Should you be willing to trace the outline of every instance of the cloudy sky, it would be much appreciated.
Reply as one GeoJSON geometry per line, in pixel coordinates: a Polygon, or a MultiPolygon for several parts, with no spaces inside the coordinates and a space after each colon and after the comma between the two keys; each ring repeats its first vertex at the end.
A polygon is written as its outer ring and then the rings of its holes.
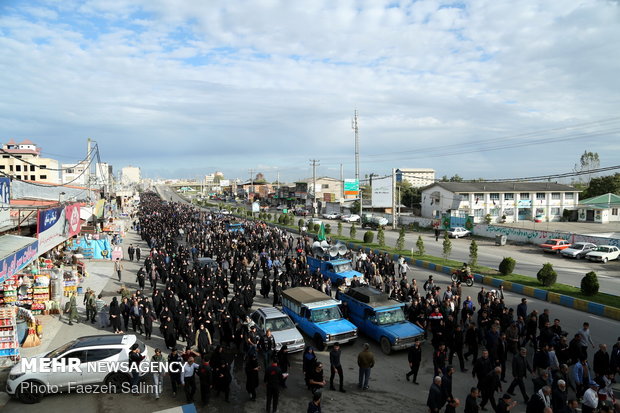
{"type": "Polygon", "coordinates": [[[138,165],[148,177],[191,177],[221,169],[229,177],[247,177],[249,168],[264,172],[267,179],[275,180],[277,170],[287,180],[310,176],[309,159],[320,159],[318,174],[338,177],[341,163],[347,177],[354,177],[354,137],[350,123],[355,108],[359,111],[362,174],[386,174],[394,167],[431,167],[440,175],[494,178],[519,177],[570,171],[584,149],[599,152],[602,166],[616,165],[620,159],[620,3],[616,0],[509,1],[505,0],[440,1],[328,0],[144,0],[36,1],[2,0],[0,12],[0,141],[31,139],[42,147],[44,153],[67,163],[85,156],[87,136],[98,142],[102,158],[115,166],[138,165]]]}

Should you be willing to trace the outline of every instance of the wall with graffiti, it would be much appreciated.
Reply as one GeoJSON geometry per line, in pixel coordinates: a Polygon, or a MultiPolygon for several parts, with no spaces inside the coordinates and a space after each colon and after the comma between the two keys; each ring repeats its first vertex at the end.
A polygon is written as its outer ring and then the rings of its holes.
{"type": "Polygon", "coordinates": [[[497,235],[506,235],[508,241],[519,242],[534,244],[539,244],[550,238],[556,238],[565,239],[572,243],[579,242],[590,242],[599,245],[611,245],[620,247],[620,239],[616,238],[611,238],[591,236],[564,232],[553,231],[533,230],[501,226],[481,224],[476,224],[474,228],[474,234],[478,236],[493,238],[497,235]]]}

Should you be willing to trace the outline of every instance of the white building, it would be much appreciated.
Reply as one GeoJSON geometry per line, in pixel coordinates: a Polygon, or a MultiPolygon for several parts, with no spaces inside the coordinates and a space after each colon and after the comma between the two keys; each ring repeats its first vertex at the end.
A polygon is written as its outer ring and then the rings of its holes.
{"type": "Polygon", "coordinates": [[[596,222],[601,223],[620,222],[620,196],[612,193],[608,193],[600,196],[585,199],[579,202],[578,220],[584,222],[596,222]]]}
{"type": "Polygon", "coordinates": [[[435,170],[426,168],[403,168],[399,169],[396,169],[396,181],[399,182],[405,181],[411,184],[415,188],[419,188],[431,185],[435,182],[435,170]]]}
{"type": "Polygon", "coordinates": [[[84,161],[83,162],[70,164],[62,164],[62,172],[61,179],[63,184],[67,184],[79,186],[87,186],[87,173],[85,172],[88,167],[88,162],[84,161]]]}
{"type": "Polygon", "coordinates": [[[129,166],[121,168],[121,178],[120,176],[121,183],[126,185],[136,183],[140,183],[141,177],[141,172],[139,167],[129,166]]]}
{"type": "Polygon", "coordinates": [[[551,182],[438,182],[422,190],[421,213],[424,218],[438,218],[445,213],[455,216],[473,216],[475,223],[483,222],[488,213],[493,222],[514,222],[538,219],[544,221],[559,221],[563,213],[564,209],[573,210],[577,209],[580,191],[570,186],[551,182]]]}
{"type": "Polygon", "coordinates": [[[96,184],[101,186],[102,185],[111,185],[114,179],[113,172],[113,167],[107,163],[96,163],[96,168],[95,172],[96,184]]]}
{"type": "Polygon", "coordinates": [[[44,158],[40,156],[41,150],[36,144],[27,139],[19,143],[17,143],[12,139],[3,146],[0,161],[0,171],[4,174],[9,175],[19,180],[39,181],[49,183],[56,184],[60,183],[58,169],[58,161],[50,158],[44,158]]]}

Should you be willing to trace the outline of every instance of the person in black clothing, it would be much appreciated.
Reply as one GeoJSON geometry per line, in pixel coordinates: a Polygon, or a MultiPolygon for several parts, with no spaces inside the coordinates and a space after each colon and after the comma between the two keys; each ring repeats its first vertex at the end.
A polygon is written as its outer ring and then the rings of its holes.
{"type": "Polygon", "coordinates": [[[210,390],[212,383],[212,370],[207,360],[203,359],[202,363],[199,368],[197,372],[200,380],[200,386],[201,400],[204,407],[209,403],[210,395],[210,390]]]}
{"type": "Polygon", "coordinates": [[[308,406],[307,413],[321,413],[321,392],[317,392],[313,394],[313,398],[311,402],[309,402],[308,406]]]}
{"type": "Polygon", "coordinates": [[[259,364],[256,355],[257,354],[253,351],[248,354],[245,366],[246,378],[246,391],[249,393],[251,402],[256,400],[256,390],[259,384],[259,364]]]}
{"type": "Polygon", "coordinates": [[[502,368],[501,377],[501,382],[506,383],[505,377],[506,371],[506,364],[508,353],[508,344],[506,340],[506,336],[505,332],[500,334],[500,339],[497,344],[496,351],[495,353],[497,358],[496,365],[498,365],[502,368]]]}
{"type": "Polygon", "coordinates": [[[466,361],[471,354],[473,356],[472,363],[473,366],[478,358],[478,330],[475,323],[470,323],[467,330],[465,334],[465,342],[468,346],[468,350],[466,354],[464,354],[464,358],[466,361]]]}
{"type": "Polygon", "coordinates": [[[128,246],[128,251],[129,261],[133,261],[134,257],[134,254],[135,250],[132,244],[130,244],[129,248],[128,246]]]}
{"type": "Polygon", "coordinates": [[[501,371],[501,367],[496,367],[492,371],[487,374],[482,384],[482,398],[480,406],[483,411],[485,410],[486,403],[490,402],[494,412],[497,408],[497,404],[495,400],[495,391],[502,391],[502,388],[500,379],[501,371]]]}
{"type": "Polygon", "coordinates": [[[441,385],[442,381],[441,377],[436,376],[429,390],[429,394],[427,400],[427,406],[430,410],[431,413],[438,413],[445,403],[441,389],[441,385]]]}
{"type": "Polygon", "coordinates": [[[145,339],[147,340],[151,339],[151,337],[153,326],[154,315],[149,306],[145,306],[143,312],[143,320],[145,339]]]}
{"type": "Polygon", "coordinates": [[[482,350],[482,356],[476,360],[475,360],[473,369],[472,370],[472,377],[476,377],[478,380],[478,384],[476,388],[483,389],[482,384],[488,374],[493,370],[493,366],[492,362],[489,358],[489,354],[487,350],[482,350]]]}
{"type": "Polygon", "coordinates": [[[452,380],[455,370],[453,366],[446,366],[446,373],[442,377],[441,388],[443,397],[446,402],[450,402],[454,400],[452,392],[452,380]]]}
{"type": "Polygon", "coordinates": [[[409,349],[408,354],[408,359],[410,370],[406,375],[407,382],[413,374],[413,384],[419,384],[417,381],[417,377],[419,369],[421,363],[422,351],[421,343],[418,338],[416,338],[413,346],[409,349]]]}
{"type": "Polygon", "coordinates": [[[131,346],[130,351],[129,358],[130,368],[132,368],[131,386],[131,390],[132,394],[137,395],[138,393],[138,384],[140,381],[140,374],[138,370],[133,367],[139,365],[145,357],[140,354],[140,349],[137,343],[136,343],[131,346]]]}
{"type": "Polygon", "coordinates": [[[464,410],[464,413],[478,413],[479,411],[479,406],[477,402],[477,400],[479,396],[479,389],[475,387],[472,387],[466,399],[464,410]]]}
{"type": "Polygon", "coordinates": [[[593,369],[597,377],[598,376],[602,376],[608,373],[610,369],[610,357],[607,351],[607,344],[599,344],[599,350],[594,354],[593,363],[593,369]]]}
{"type": "Polygon", "coordinates": [[[463,350],[464,340],[464,335],[461,325],[457,325],[453,334],[452,342],[449,348],[449,352],[448,363],[452,365],[454,353],[458,358],[461,372],[466,372],[467,370],[464,364],[463,350]]]}
{"type": "Polygon", "coordinates": [[[320,362],[316,364],[314,371],[310,373],[308,382],[310,390],[314,393],[320,390],[322,390],[326,383],[324,379],[323,365],[320,362]]]}
{"type": "Polygon", "coordinates": [[[527,372],[533,373],[533,369],[531,367],[527,358],[527,350],[523,346],[520,350],[519,355],[514,355],[512,362],[512,371],[513,379],[510,385],[507,390],[508,394],[514,395],[513,391],[517,385],[518,385],[522,395],[526,404],[529,399],[525,389],[524,380],[527,376],[527,372]]]}
{"type": "Polygon", "coordinates": [[[282,380],[282,371],[278,366],[277,361],[274,360],[272,364],[266,369],[264,377],[264,381],[266,385],[266,413],[273,413],[277,412],[278,402],[279,398],[280,384],[282,380]],[[272,403],[273,405],[273,411],[272,408],[272,403]]]}
{"type": "Polygon", "coordinates": [[[517,402],[512,400],[510,395],[506,393],[498,400],[497,406],[495,410],[496,413],[506,413],[512,410],[517,404],[517,402]]]}
{"type": "Polygon", "coordinates": [[[339,387],[339,391],[344,393],[345,391],[343,385],[343,371],[340,359],[341,355],[341,351],[339,343],[335,343],[330,353],[330,368],[331,372],[330,379],[330,390],[335,390],[334,384],[334,380],[336,373],[338,373],[340,386],[339,387]]]}
{"type": "Polygon", "coordinates": [[[288,371],[290,366],[290,362],[288,358],[288,348],[285,343],[277,353],[277,361],[280,368],[283,376],[281,384],[282,388],[287,388],[286,383],[288,376],[288,371]]]}
{"type": "MultiPolygon", "coordinates": [[[[172,392],[173,390],[173,396],[176,396],[177,386],[181,384],[181,371],[171,371],[175,369],[171,369],[169,374],[171,382],[172,392]]],[[[175,347],[168,357],[168,363],[171,364],[172,362],[181,363],[184,361],[175,347]]]]}

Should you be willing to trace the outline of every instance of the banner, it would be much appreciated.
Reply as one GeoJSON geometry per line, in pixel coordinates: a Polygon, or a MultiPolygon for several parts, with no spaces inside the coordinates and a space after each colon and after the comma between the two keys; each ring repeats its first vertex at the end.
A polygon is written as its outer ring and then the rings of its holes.
{"type": "Polygon", "coordinates": [[[391,179],[373,180],[372,187],[372,208],[391,208],[392,206],[393,191],[392,180],[391,179]]]}
{"type": "Polygon", "coordinates": [[[105,203],[105,199],[101,199],[97,201],[97,202],[94,209],[94,214],[97,218],[101,218],[103,216],[105,203]]]}
{"type": "MultiPolygon", "coordinates": [[[[38,212],[37,239],[38,237],[38,251],[39,255],[43,254],[68,239],[68,234],[72,231],[71,224],[66,223],[66,207],[59,207],[38,212]]],[[[75,205],[71,205],[70,213],[75,214],[75,205]]],[[[74,221],[73,226],[73,231],[77,227],[74,221]]],[[[79,218],[79,209],[77,215],[79,218]]]]}
{"type": "Polygon", "coordinates": [[[10,178],[6,177],[1,177],[0,180],[0,228],[11,225],[10,208],[10,178]]]}
{"type": "Polygon", "coordinates": [[[33,238],[33,243],[17,251],[0,261],[0,283],[11,277],[31,262],[38,254],[38,244],[37,240],[33,238]]]}
{"type": "Polygon", "coordinates": [[[81,217],[80,219],[81,205],[78,203],[74,204],[65,206],[65,218],[66,223],[65,232],[68,238],[72,237],[79,234],[81,229],[81,217]]]}

